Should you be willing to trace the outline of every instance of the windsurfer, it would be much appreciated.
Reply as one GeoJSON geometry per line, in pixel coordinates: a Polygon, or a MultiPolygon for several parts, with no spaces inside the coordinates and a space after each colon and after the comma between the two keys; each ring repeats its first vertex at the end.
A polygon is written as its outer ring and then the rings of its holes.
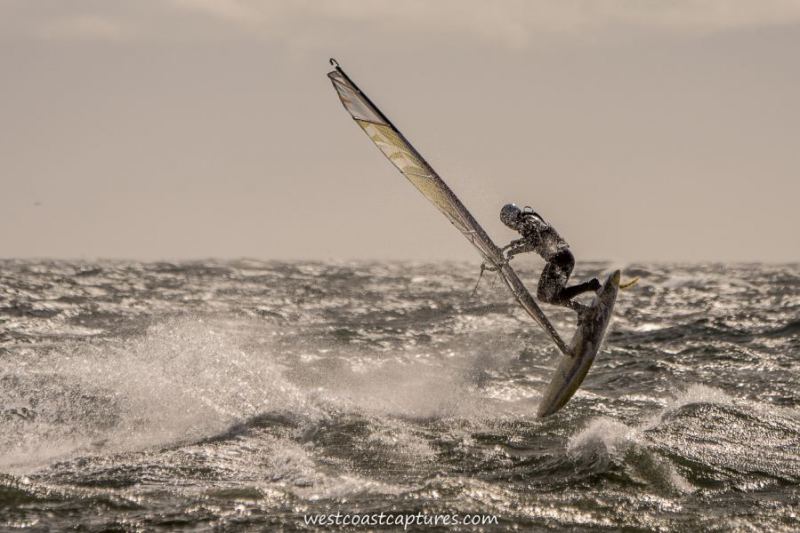
{"type": "Polygon", "coordinates": [[[585,292],[596,291],[601,287],[600,281],[596,278],[568,287],[566,286],[575,264],[575,260],[566,241],[537,213],[529,207],[521,209],[514,204],[507,204],[501,209],[500,218],[505,225],[521,234],[522,238],[513,241],[503,248],[507,262],[519,254],[533,251],[539,254],[546,262],[539,281],[537,295],[540,300],[550,304],[566,306],[579,313],[586,307],[572,299],[585,292]]]}

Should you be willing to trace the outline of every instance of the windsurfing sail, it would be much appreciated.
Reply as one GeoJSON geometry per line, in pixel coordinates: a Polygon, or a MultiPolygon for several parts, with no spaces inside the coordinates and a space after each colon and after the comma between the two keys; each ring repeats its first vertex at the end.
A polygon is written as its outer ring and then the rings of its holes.
{"type": "Polygon", "coordinates": [[[344,107],[373,142],[398,170],[449,219],[452,224],[477,248],[484,260],[497,269],[505,283],[521,306],[545,331],[564,355],[571,355],[570,350],[523,284],[516,273],[505,260],[501,251],[447,185],[403,135],[344,72],[335,60],[331,59],[331,64],[336,68],[328,74],[344,107]]]}

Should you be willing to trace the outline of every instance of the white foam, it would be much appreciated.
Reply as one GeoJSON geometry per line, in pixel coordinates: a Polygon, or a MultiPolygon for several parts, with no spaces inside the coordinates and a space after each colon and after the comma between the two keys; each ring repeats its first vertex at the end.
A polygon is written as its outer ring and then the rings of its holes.
{"type": "Polygon", "coordinates": [[[658,426],[662,421],[665,415],[687,405],[695,403],[711,403],[723,405],[732,405],[734,402],[733,398],[721,390],[701,384],[691,384],[686,390],[679,393],[671,400],[667,402],[664,408],[648,419],[642,425],[642,430],[652,429],[658,426]]]}
{"type": "MultiPolygon", "coordinates": [[[[13,386],[0,388],[0,404],[9,415],[0,439],[0,466],[5,471],[25,472],[52,461],[79,455],[107,454],[185,443],[226,432],[231,426],[266,412],[287,412],[314,422],[330,412],[352,412],[375,418],[377,428],[392,426],[394,418],[464,418],[479,423],[532,411],[529,403],[496,398],[476,383],[482,373],[509,362],[501,356],[462,356],[456,360],[422,352],[397,354],[360,352],[309,358],[279,351],[274,342],[279,342],[263,322],[184,317],[156,323],[139,336],[74,344],[57,351],[32,350],[17,360],[0,363],[0,377],[15,379],[13,386]]],[[[390,444],[407,457],[429,457],[434,454],[424,439],[409,431],[377,430],[372,438],[390,444]]]]}
{"type": "Polygon", "coordinates": [[[227,329],[201,319],[181,318],[154,325],[141,337],[106,343],[77,345],[64,352],[40,353],[19,369],[9,365],[0,369],[0,376],[14,384],[0,392],[3,405],[15,405],[17,413],[31,413],[29,417],[12,415],[0,439],[0,464],[6,469],[23,469],[74,453],[104,453],[133,450],[214,435],[251,416],[270,411],[289,411],[313,415],[315,411],[301,392],[283,376],[284,369],[266,354],[243,350],[237,340],[226,333],[227,329]]]}
{"type": "MultiPolygon", "coordinates": [[[[658,411],[638,425],[630,426],[618,421],[604,417],[592,419],[585,428],[579,431],[570,438],[567,449],[568,453],[575,458],[595,455],[607,460],[619,460],[633,477],[645,477],[645,482],[657,485],[665,482],[675,489],[684,492],[694,490],[691,484],[681,476],[669,462],[651,451],[652,445],[647,433],[663,424],[666,416],[685,406],[698,403],[722,405],[734,405],[740,408],[759,413],[766,418],[784,414],[773,406],[768,407],[753,401],[734,398],[720,389],[700,384],[692,384],[672,398],[665,401],[658,411]]],[[[729,450],[725,453],[731,456],[734,461],[738,460],[735,451],[729,450]]],[[[700,454],[709,453],[703,445],[698,445],[700,454]]]]}
{"type": "Polygon", "coordinates": [[[621,422],[605,417],[599,417],[591,420],[587,426],[569,439],[567,449],[568,453],[574,456],[589,451],[612,455],[619,455],[641,439],[638,429],[630,427],[621,422]]]}

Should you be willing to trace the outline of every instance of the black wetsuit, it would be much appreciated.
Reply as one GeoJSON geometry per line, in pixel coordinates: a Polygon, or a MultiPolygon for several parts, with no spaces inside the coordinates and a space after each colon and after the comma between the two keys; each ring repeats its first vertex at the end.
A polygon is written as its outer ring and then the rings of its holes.
{"type": "Polygon", "coordinates": [[[521,233],[522,238],[511,243],[507,255],[509,259],[513,256],[523,252],[535,251],[545,260],[546,264],[541,275],[538,287],[537,295],[539,299],[550,304],[564,305],[575,309],[579,306],[570,300],[583,293],[596,290],[600,287],[599,280],[595,279],[568,287],[566,286],[575,264],[575,260],[566,241],[559,235],[553,227],[546,222],[535,212],[527,210],[522,213],[521,228],[517,229],[521,233]]]}

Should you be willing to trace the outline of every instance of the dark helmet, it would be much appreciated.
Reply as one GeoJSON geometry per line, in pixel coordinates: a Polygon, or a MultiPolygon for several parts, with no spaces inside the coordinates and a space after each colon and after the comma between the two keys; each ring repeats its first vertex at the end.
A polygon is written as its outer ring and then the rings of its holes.
{"type": "Polygon", "coordinates": [[[500,220],[507,226],[511,228],[516,229],[522,212],[519,207],[512,203],[503,206],[500,213],[500,220]]]}

